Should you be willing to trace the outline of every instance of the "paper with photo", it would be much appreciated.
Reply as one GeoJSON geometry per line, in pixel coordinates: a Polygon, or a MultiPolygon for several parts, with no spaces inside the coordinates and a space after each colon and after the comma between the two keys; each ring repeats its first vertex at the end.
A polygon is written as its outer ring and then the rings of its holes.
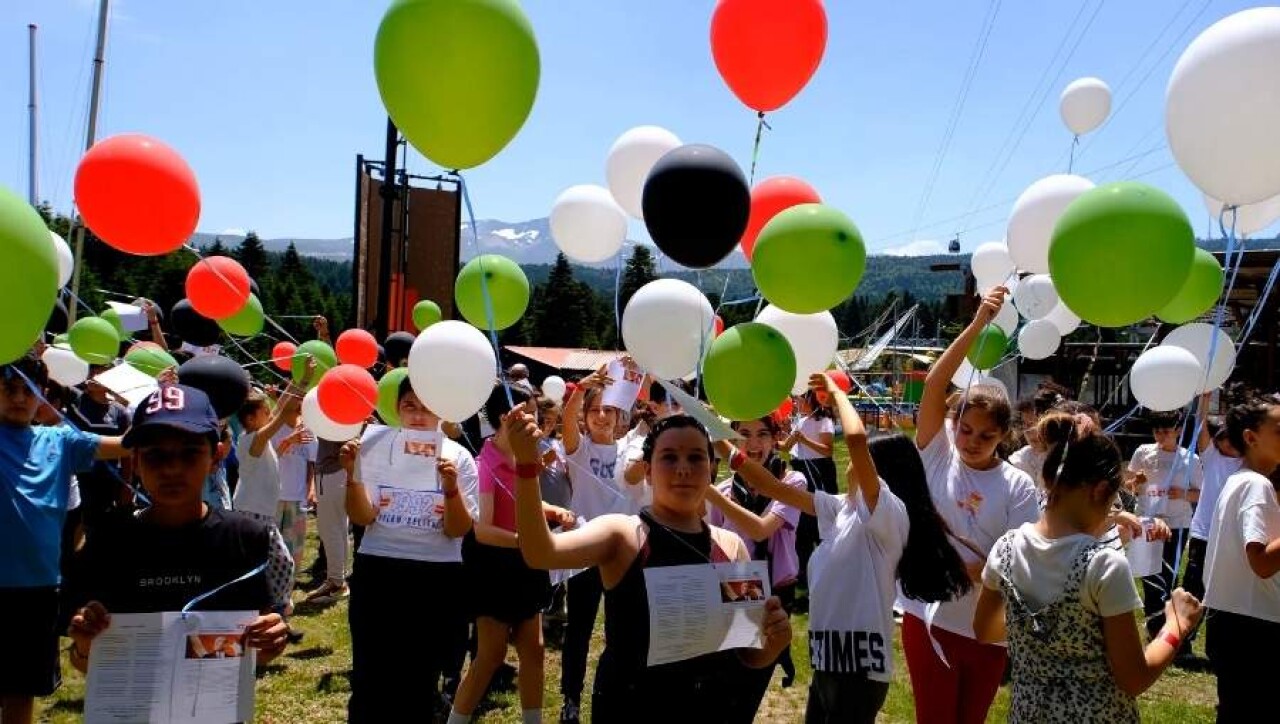
{"type": "Polygon", "coordinates": [[[611,406],[630,413],[641,393],[641,387],[645,374],[633,365],[628,365],[622,360],[615,360],[606,367],[606,374],[613,382],[603,390],[602,405],[611,406]]]}
{"type": "Polygon", "coordinates": [[[253,717],[256,655],[244,646],[244,629],[258,617],[254,611],[176,613],[113,614],[110,627],[95,639],[90,656],[85,695],[85,721],[89,724],[127,724],[165,721],[189,724],[224,724],[231,721],[250,721],[253,717]]]}
{"type": "Polygon", "coordinates": [[[761,648],[763,644],[761,628],[765,613],[765,601],[771,595],[767,561],[658,567],[645,569],[650,621],[650,642],[647,662],[652,666],[690,659],[713,652],[737,648],[761,648]]]}
{"type": "Polygon", "coordinates": [[[216,344],[205,346],[198,346],[185,342],[180,347],[180,351],[187,352],[197,357],[202,356],[215,356],[219,354],[221,350],[221,345],[216,344]]]}
{"type": "Polygon", "coordinates": [[[381,425],[371,425],[366,428],[361,440],[359,459],[361,479],[366,485],[391,487],[399,489],[440,492],[436,469],[438,454],[442,440],[440,431],[423,431],[394,428],[381,425]]]}
{"type": "Polygon", "coordinates": [[[144,308],[135,305],[111,301],[107,303],[116,314],[123,329],[127,332],[145,331],[148,327],[148,322],[144,308]]]}
{"type": "Polygon", "coordinates": [[[1154,527],[1153,520],[1149,518],[1142,518],[1143,535],[1134,537],[1129,543],[1125,550],[1126,556],[1129,562],[1133,577],[1144,577],[1154,575],[1160,572],[1163,562],[1163,541],[1154,540],[1152,536],[1154,527]]]}
{"type": "Polygon", "coordinates": [[[679,405],[685,413],[693,417],[706,427],[712,441],[739,439],[739,436],[726,421],[700,401],[684,392],[674,385],[666,381],[661,380],[657,381],[679,405]]]}
{"type": "Polygon", "coordinates": [[[129,364],[120,364],[96,375],[93,379],[112,392],[128,401],[130,407],[134,407],[140,402],[148,398],[158,387],[157,380],[129,364]]]}

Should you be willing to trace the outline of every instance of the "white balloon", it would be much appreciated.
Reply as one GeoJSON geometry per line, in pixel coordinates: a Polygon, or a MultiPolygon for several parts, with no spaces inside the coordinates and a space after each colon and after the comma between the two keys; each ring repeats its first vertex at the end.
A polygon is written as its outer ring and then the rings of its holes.
{"type": "Polygon", "coordinates": [[[321,409],[318,397],[318,389],[314,388],[306,393],[301,404],[301,416],[306,427],[319,438],[334,442],[345,442],[354,438],[360,434],[362,427],[362,423],[346,425],[335,422],[325,415],[321,409]]]}
{"type": "Polygon", "coordinates": [[[982,374],[974,368],[967,358],[964,358],[959,367],[951,379],[951,383],[962,390],[966,389],[970,386],[978,383],[982,376],[982,374]]]}
{"type": "Polygon", "coordinates": [[[47,368],[50,379],[65,387],[70,387],[81,384],[87,380],[90,370],[89,365],[69,349],[56,346],[49,346],[43,353],[41,357],[47,368]]]}
{"type": "Polygon", "coordinates": [[[70,247],[62,237],[50,230],[51,240],[54,246],[58,261],[59,275],[59,288],[65,287],[70,282],[74,269],[74,256],[70,247]]]}
{"type": "Polygon", "coordinates": [[[1004,397],[1008,401],[1009,395],[1007,387],[1003,381],[991,375],[979,375],[974,381],[970,388],[979,386],[997,389],[1004,397]]]}
{"type": "Polygon", "coordinates": [[[1146,408],[1159,412],[1175,410],[1185,406],[1197,395],[1203,375],[1203,368],[1192,353],[1180,347],[1160,345],[1141,354],[1135,362],[1130,372],[1130,386],[1136,400],[1146,408]]]}
{"type": "Polygon", "coordinates": [[[615,141],[609,152],[606,164],[606,176],[609,188],[615,200],[632,217],[643,220],[642,201],[643,187],[650,171],[657,161],[668,152],[682,145],[681,140],[671,132],[658,126],[640,126],[627,131],[615,141]]]}
{"type": "Polygon", "coordinates": [[[1027,359],[1038,360],[1046,358],[1054,354],[1058,349],[1061,339],[1061,335],[1054,323],[1047,319],[1037,319],[1030,322],[1022,328],[1018,335],[1018,343],[1019,353],[1027,359]]]}
{"type": "Polygon", "coordinates": [[[494,350],[486,336],[472,325],[460,321],[446,320],[432,325],[420,333],[413,343],[408,358],[409,375],[413,389],[423,404],[444,421],[461,422],[478,412],[487,400],[496,382],[496,359],[494,350]]]}
{"type": "Polygon", "coordinates": [[[1014,295],[1014,303],[1020,314],[1030,320],[1039,320],[1048,315],[1059,303],[1059,298],[1051,278],[1046,274],[1036,274],[1022,279],[1014,295]]]}
{"type": "Polygon", "coordinates": [[[1012,335],[1017,329],[1020,319],[1017,311],[1013,304],[1009,303],[1005,303],[1001,307],[992,322],[1006,333],[1006,335],[1012,335]]]}
{"type": "Polygon", "coordinates": [[[706,297],[693,285],[674,279],[659,279],[642,286],[629,301],[622,315],[622,334],[625,346],[639,366],[660,379],[677,379],[694,372],[714,335],[714,312],[706,297]]]}
{"type": "Polygon", "coordinates": [[[1213,345],[1214,331],[1213,325],[1205,323],[1191,323],[1179,327],[1168,334],[1160,346],[1169,346],[1180,347],[1191,353],[1202,367],[1202,377],[1199,381],[1198,392],[1206,392],[1214,390],[1222,386],[1233,373],[1236,357],[1236,349],[1229,335],[1221,329],[1217,330],[1217,343],[1213,345]],[[1211,344],[1214,348],[1212,364],[1208,364],[1211,344]]]}
{"type": "Polygon", "coordinates": [[[971,258],[971,268],[975,278],[981,282],[987,282],[983,286],[988,287],[998,285],[1015,273],[1016,268],[1006,244],[1002,242],[989,242],[979,245],[973,252],[971,258]]]}
{"type": "Polygon", "coordinates": [[[1015,203],[1009,219],[1007,231],[1007,243],[1011,257],[1019,269],[1035,273],[1049,273],[1049,249],[1055,223],[1067,206],[1079,196],[1095,187],[1093,182],[1080,176],[1065,174],[1057,174],[1040,179],[1024,190],[1015,203]]]}
{"type": "MultiPolygon", "coordinates": [[[[1249,237],[1280,220],[1280,195],[1256,203],[1237,207],[1235,211],[1234,226],[1236,235],[1240,237],[1249,237]]],[[[1223,218],[1222,213],[1224,206],[1222,202],[1206,194],[1204,198],[1205,205],[1216,225],[1219,220],[1230,226],[1232,218],[1230,212],[1223,218]]]]}
{"type": "Polygon", "coordinates": [[[1066,87],[1060,97],[1060,114],[1067,128],[1077,135],[1083,135],[1095,129],[1105,121],[1110,114],[1112,98],[1109,86],[1100,79],[1092,77],[1076,79],[1066,87]]]}
{"type": "Polygon", "coordinates": [[[1209,27],[1190,43],[1176,64],[1167,87],[1165,117],[1170,149],[1181,169],[1204,193],[1233,205],[1254,204],[1280,194],[1280,93],[1276,80],[1280,70],[1280,7],[1259,7],[1232,14],[1209,27]]]}
{"type": "Polygon", "coordinates": [[[549,220],[550,229],[556,244],[570,259],[585,263],[597,263],[613,257],[623,245],[627,231],[627,221],[626,214],[607,189],[594,185],[577,185],[567,189],[558,196],[554,203],[549,220]]]}
{"type": "Polygon", "coordinates": [[[541,387],[543,395],[559,404],[563,401],[567,386],[565,381],[559,376],[552,375],[543,380],[541,387]]]}
{"type": "Polygon", "coordinates": [[[1068,335],[1078,329],[1081,323],[1081,318],[1069,309],[1064,302],[1060,300],[1058,304],[1043,318],[1053,323],[1063,337],[1068,335]]]}
{"type": "Polygon", "coordinates": [[[795,354],[797,373],[792,389],[792,394],[799,394],[808,389],[808,381],[811,374],[824,371],[830,366],[838,347],[838,329],[833,316],[827,311],[811,314],[796,314],[780,309],[771,304],[761,311],[755,321],[771,326],[786,338],[795,354]]]}

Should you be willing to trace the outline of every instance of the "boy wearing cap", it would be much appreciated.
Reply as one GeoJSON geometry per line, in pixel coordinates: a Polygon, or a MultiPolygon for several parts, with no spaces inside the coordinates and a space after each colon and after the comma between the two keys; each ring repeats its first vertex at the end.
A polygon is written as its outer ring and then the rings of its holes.
{"type": "Polygon", "coordinates": [[[246,631],[244,645],[258,650],[258,663],[265,663],[282,653],[290,630],[278,612],[292,587],[292,561],[283,555],[278,532],[266,523],[232,512],[212,509],[203,500],[203,486],[213,464],[220,436],[218,421],[206,393],[184,385],[165,385],[137,406],[133,424],[124,439],[151,505],[136,515],[118,515],[91,532],[79,555],[69,586],[73,600],[81,605],[71,622],[71,663],[85,671],[94,638],[110,625],[110,614],[177,611],[207,593],[191,610],[256,610],[262,614],[246,631]]]}
{"type": "Polygon", "coordinates": [[[0,608],[7,620],[20,623],[9,628],[5,655],[0,657],[0,715],[5,723],[33,721],[34,697],[51,695],[60,683],[58,637],[61,539],[72,475],[90,469],[96,460],[116,459],[126,455],[119,437],[103,437],[81,431],[69,425],[33,426],[47,379],[47,368],[33,351],[13,363],[0,366],[0,608]]]}

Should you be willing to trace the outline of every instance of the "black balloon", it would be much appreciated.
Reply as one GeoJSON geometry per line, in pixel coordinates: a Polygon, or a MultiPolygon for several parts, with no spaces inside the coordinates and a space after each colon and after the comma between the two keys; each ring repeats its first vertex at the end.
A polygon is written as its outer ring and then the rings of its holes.
{"type": "Polygon", "coordinates": [[[694,144],[679,147],[665,154],[652,168],[644,185],[642,203],[645,224],[653,241],[666,256],[682,266],[693,268],[711,267],[729,255],[738,244],[747,226],[750,212],[750,189],[741,168],[726,153],[712,146],[694,144]]]}
{"type": "Polygon", "coordinates": [[[69,326],[68,321],[68,311],[64,303],[59,298],[55,303],[50,313],[50,316],[45,326],[45,331],[51,334],[61,334],[67,332],[69,326]]]}
{"type": "Polygon", "coordinates": [[[227,418],[236,413],[243,404],[250,391],[250,378],[248,372],[228,358],[218,355],[204,355],[195,357],[180,365],[178,369],[179,383],[203,390],[209,397],[219,419],[227,418]]]}
{"type": "Polygon", "coordinates": [[[403,365],[407,359],[415,338],[412,334],[405,332],[395,332],[386,338],[383,347],[387,364],[396,367],[403,365]]]}
{"type": "Polygon", "coordinates": [[[173,331],[185,342],[198,347],[208,346],[218,343],[221,337],[221,330],[216,321],[206,318],[194,310],[188,300],[184,299],[176,303],[170,313],[170,325],[173,331]]]}

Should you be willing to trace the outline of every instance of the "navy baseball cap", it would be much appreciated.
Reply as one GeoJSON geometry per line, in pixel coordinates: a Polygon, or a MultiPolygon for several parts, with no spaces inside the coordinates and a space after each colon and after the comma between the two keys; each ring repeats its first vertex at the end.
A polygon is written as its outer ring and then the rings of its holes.
{"type": "Polygon", "coordinates": [[[123,438],[123,445],[127,448],[136,447],[149,435],[166,428],[204,436],[216,442],[220,439],[219,423],[209,397],[200,389],[180,384],[162,385],[162,386],[138,404],[133,412],[132,425],[123,438]]]}

